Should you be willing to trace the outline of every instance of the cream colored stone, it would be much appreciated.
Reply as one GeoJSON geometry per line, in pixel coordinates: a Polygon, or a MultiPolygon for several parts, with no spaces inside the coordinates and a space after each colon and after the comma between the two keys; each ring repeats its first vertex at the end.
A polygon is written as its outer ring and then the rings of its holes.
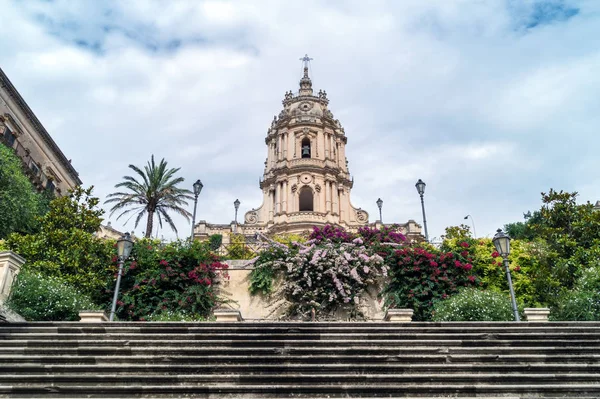
{"type": "Polygon", "coordinates": [[[104,311],[83,310],[85,311],[79,311],[80,322],[93,323],[97,323],[106,322],[109,320],[107,316],[104,311]]]}
{"type": "Polygon", "coordinates": [[[216,309],[213,313],[215,317],[217,322],[238,322],[243,321],[242,315],[241,315],[240,311],[231,309],[216,309]]]}
{"type": "Polygon", "coordinates": [[[528,322],[547,322],[549,321],[548,317],[550,313],[550,308],[525,308],[524,313],[525,317],[528,322]]]}
{"type": "MultiPolygon", "coordinates": [[[[245,213],[243,223],[237,224],[237,232],[249,236],[257,232],[270,234],[293,233],[303,233],[310,230],[315,226],[336,225],[352,231],[369,224],[369,215],[365,210],[352,206],[350,194],[354,181],[349,172],[345,149],[347,138],[340,122],[328,108],[329,102],[326,92],[313,93],[312,82],[305,68],[298,93],[286,92],[283,102],[283,110],[273,119],[265,140],[267,152],[263,177],[259,183],[263,196],[262,205],[245,213]],[[310,145],[310,157],[303,157],[303,143],[310,145]],[[312,206],[303,207],[301,196],[312,199],[312,206]]],[[[201,220],[194,228],[194,236],[198,239],[206,239],[213,234],[225,235],[235,230],[235,224],[209,224],[201,220]]],[[[421,226],[412,220],[400,225],[400,230],[411,239],[421,239],[421,226]]]]}
{"type": "Polygon", "coordinates": [[[388,309],[384,317],[384,321],[395,322],[411,322],[413,314],[414,313],[413,309],[388,309]]]}
{"type": "Polygon", "coordinates": [[[0,302],[5,302],[10,295],[13,282],[20,270],[22,265],[25,263],[25,259],[19,255],[11,251],[0,252],[0,302]]]}
{"type": "Polygon", "coordinates": [[[0,68],[0,140],[6,140],[6,133],[11,132],[15,139],[11,146],[23,162],[25,167],[31,171],[30,178],[33,184],[39,189],[43,189],[53,184],[57,195],[64,195],[70,189],[82,184],[77,172],[40,122],[2,70],[0,68]]]}

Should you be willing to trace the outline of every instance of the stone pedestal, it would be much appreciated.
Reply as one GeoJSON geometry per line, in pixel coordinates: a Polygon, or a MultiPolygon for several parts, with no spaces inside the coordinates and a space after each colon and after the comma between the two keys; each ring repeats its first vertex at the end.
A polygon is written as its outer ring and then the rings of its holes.
{"type": "Polygon", "coordinates": [[[5,302],[10,295],[12,284],[26,260],[19,255],[11,251],[4,251],[0,253],[0,303],[5,302]]]}
{"type": "Polygon", "coordinates": [[[80,322],[93,323],[97,323],[106,322],[109,320],[105,312],[103,311],[88,310],[84,310],[79,312],[80,322]]]}
{"type": "Polygon", "coordinates": [[[243,321],[241,314],[238,310],[230,309],[218,309],[213,312],[216,318],[216,322],[238,322],[243,321]]]}
{"type": "Polygon", "coordinates": [[[525,317],[528,322],[549,322],[548,318],[550,311],[548,308],[525,308],[524,311],[525,317]]]}
{"type": "Polygon", "coordinates": [[[395,322],[412,322],[412,317],[414,312],[413,309],[388,309],[385,314],[384,321],[395,322]]]}

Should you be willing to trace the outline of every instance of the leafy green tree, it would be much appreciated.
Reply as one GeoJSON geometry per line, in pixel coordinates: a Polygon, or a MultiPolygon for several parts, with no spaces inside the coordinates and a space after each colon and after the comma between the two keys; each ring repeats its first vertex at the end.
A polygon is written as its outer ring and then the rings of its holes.
{"type": "Polygon", "coordinates": [[[19,158],[15,155],[13,151],[4,145],[0,145],[0,239],[7,237],[11,232],[16,232],[25,234],[35,232],[39,227],[37,217],[47,212],[49,200],[48,196],[37,192],[23,171],[22,164],[19,158]]]}
{"type": "Polygon", "coordinates": [[[528,242],[528,252],[535,260],[528,272],[536,289],[535,295],[537,302],[556,308],[563,297],[574,288],[577,280],[585,269],[600,264],[600,213],[591,203],[577,204],[577,192],[567,192],[550,189],[548,193],[542,193],[542,205],[540,209],[526,216],[526,221],[507,225],[510,234],[528,242]]]}
{"type": "Polygon", "coordinates": [[[77,187],[66,196],[54,199],[50,204],[50,209],[48,213],[39,219],[40,231],[34,234],[24,235],[13,233],[6,240],[9,247],[27,260],[24,267],[31,272],[37,272],[47,276],[53,276],[60,277],[85,295],[89,295],[96,301],[102,300],[109,271],[110,262],[114,252],[113,242],[97,238],[94,234],[98,229],[102,220],[101,216],[104,211],[98,208],[99,199],[92,196],[93,187],[86,189],[77,187]]]}
{"type": "Polygon", "coordinates": [[[109,194],[105,203],[114,203],[110,215],[117,211],[122,211],[118,218],[131,213],[136,216],[135,223],[136,228],[143,216],[147,214],[147,222],[145,234],[146,239],[150,237],[153,229],[153,221],[155,213],[162,228],[163,218],[176,233],[178,231],[169,214],[171,211],[181,215],[189,221],[191,214],[182,206],[187,206],[187,200],[193,200],[191,191],[176,186],[185,180],[181,177],[174,177],[181,168],[167,168],[167,163],[163,158],[157,166],[152,155],[151,160],[142,170],[133,164],[128,166],[139,176],[123,176],[124,181],[115,185],[115,188],[123,188],[128,191],[109,194]]]}

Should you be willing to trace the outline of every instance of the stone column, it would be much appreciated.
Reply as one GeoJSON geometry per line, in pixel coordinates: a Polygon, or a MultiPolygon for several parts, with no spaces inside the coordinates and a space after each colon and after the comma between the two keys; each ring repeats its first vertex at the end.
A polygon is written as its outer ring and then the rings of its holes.
{"type": "Polygon", "coordinates": [[[283,133],[282,136],[282,144],[283,142],[282,151],[282,157],[283,159],[287,159],[287,146],[288,142],[287,137],[287,133],[283,133]]]}
{"type": "Polygon", "coordinates": [[[338,194],[339,196],[338,190],[337,183],[333,182],[332,185],[332,212],[338,214],[339,216],[339,207],[338,194]]]}
{"type": "Polygon", "coordinates": [[[25,259],[19,255],[11,251],[0,252],[0,303],[5,302],[9,297],[14,279],[20,271],[21,267],[25,262],[25,259]]]}
{"type": "Polygon", "coordinates": [[[272,191],[270,189],[267,193],[267,201],[266,203],[269,210],[269,216],[268,220],[273,220],[273,216],[275,213],[275,198],[272,191]]]}
{"type": "Polygon", "coordinates": [[[327,179],[325,182],[325,212],[331,212],[331,204],[330,183],[327,179]]]}
{"type": "Polygon", "coordinates": [[[282,212],[288,212],[288,184],[287,180],[283,182],[282,183],[282,189],[283,199],[282,204],[283,204],[282,208],[282,212]]]}

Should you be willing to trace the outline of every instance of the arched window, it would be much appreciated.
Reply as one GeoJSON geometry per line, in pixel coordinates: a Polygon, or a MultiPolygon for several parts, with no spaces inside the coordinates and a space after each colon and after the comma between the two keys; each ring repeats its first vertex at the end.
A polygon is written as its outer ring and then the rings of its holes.
{"type": "Polygon", "coordinates": [[[310,139],[306,138],[304,138],[301,143],[301,150],[302,158],[311,158],[311,146],[310,139]]]}
{"type": "Polygon", "coordinates": [[[305,186],[300,190],[299,197],[299,211],[312,211],[314,210],[313,201],[313,193],[310,187],[305,186]]]}

